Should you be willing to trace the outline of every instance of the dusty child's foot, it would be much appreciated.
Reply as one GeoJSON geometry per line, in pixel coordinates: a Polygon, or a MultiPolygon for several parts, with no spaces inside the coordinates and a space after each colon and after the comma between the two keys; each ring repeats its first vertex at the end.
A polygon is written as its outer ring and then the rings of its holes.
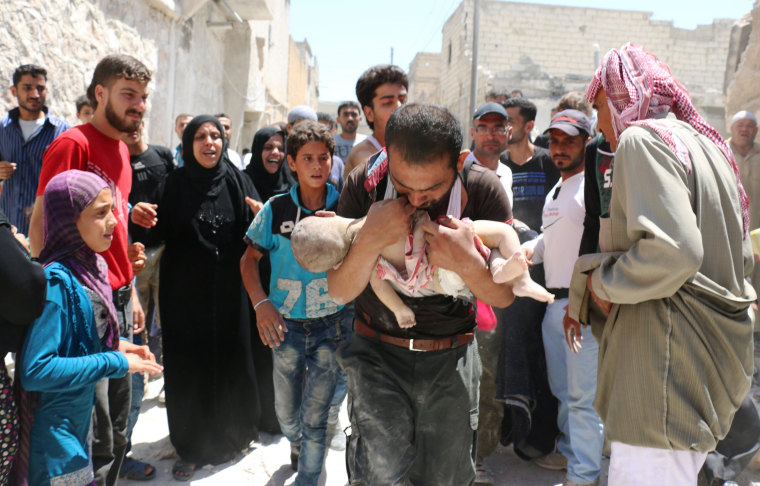
{"type": "Polygon", "coordinates": [[[517,250],[510,258],[505,260],[500,258],[494,259],[491,263],[491,272],[495,283],[504,283],[513,280],[528,270],[528,263],[522,251],[517,250]]]}
{"type": "Polygon", "coordinates": [[[513,292],[515,296],[526,297],[539,301],[550,303],[554,303],[554,295],[550,293],[543,287],[532,280],[528,272],[527,271],[513,281],[513,292]]]}

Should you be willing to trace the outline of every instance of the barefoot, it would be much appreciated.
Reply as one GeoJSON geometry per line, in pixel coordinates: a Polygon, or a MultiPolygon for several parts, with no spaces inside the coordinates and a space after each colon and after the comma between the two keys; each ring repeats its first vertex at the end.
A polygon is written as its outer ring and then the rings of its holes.
{"type": "Polygon", "coordinates": [[[405,306],[399,310],[395,311],[394,314],[400,327],[403,328],[409,328],[413,327],[416,323],[415,315],[411,309],[405,306]]]}
{"type": "Polygon", "coordinates": [[[526,297],[539,301],[550,303],[554,303],[554,295],[550,293],[543,287],[532,280],[528,272],[527,271],[513,281],[513,292],[515,296],[526,297]]]}
{"type": "Polygon", "coordinates": [[[505,283],[518,277],[528,270],[528,263],[522,251],[518,250],[507,260],[495,258],[491,263],[490,267],[494,282],[499,283],[505,283]]]}

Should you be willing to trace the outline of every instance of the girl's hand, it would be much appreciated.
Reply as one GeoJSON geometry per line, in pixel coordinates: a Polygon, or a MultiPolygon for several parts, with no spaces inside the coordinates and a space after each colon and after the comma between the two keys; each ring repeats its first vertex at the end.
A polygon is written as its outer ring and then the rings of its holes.
{"type": "Polygon", "coordinates": [[[129,352],[123,353],[129,364],[129,373],[144,373],[155,374],[163,371],[163,367],[159,365],[153,360],[144,359],[137,354],[129,352]]]}

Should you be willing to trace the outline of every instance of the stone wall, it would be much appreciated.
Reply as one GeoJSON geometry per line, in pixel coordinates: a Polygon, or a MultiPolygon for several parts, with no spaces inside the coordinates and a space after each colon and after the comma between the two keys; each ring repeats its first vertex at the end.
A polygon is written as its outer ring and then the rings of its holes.
{"type": "Polygon", "coordinates": [[[438,90],[439,86],[440,68],[440,54],[436,53],[418,53],[414,58],[410,64],[409,71],[409,99],[418,102],[426,102],[437,103],[439,96],[438,90]]]}
{"type": "MultiPolygon", "coordinates": [[[[732,20],[720,19],[711,24],[691,30],[676,28],[669,22],[651,20],[651,13],[615,10],[567,7],[487,0],[481,0],[478,81],[478,101],[484,100],[485,91],[494,86],[521,90],[539,106],[538,127],[548,126],[549,110],[564,93],[574,90],[584,91],[600,58],[610,49],[619,47],[629,41],[643,46],[664,61],[689,90],[702,114],[719,129],[723,129],[724,117],[722,93],[732,20]]],[[[472,54],[473,0],[464,0],[444,24],[440,61],[439,101],[451,108],[464,124],[469,124],[470,69],[472,54]]]]}
{"type": "Polygon", "coordinates": [[[727,67],[726,106],[726,123],[730,123],[730,117],[738,111],[746,109],[751,111],[760,117],[760,86],[757,81],[760,77],[760,1],[756,1],[752,12],[735,26],[732,45],[733,55],[729,59],[729,63],[727,67]]]}
{"type": "MultiPolygon", "coordinates": [[[[133,0],[127,1],[93,0],[4,0],[0,4],[0,82],[4,88],[0,103],[2,113],[17,105],[9,90],[13,70],[20,64],[29,63],[41,64],[48,70],[48,103],[51,113],[72,123],[76,122],[74,100],[85,91],[98,60],[108,54],[119,52],[132,55],[145,63],[155,73],[150,86],[149,111],[146,116],[147,139],[152,143],[174,146],[179,142],[173,132],[174,117],[183,111],[193,114],[226,112],[233,121],[232,146],[239,150],[250,145],[254,131],[264,125],[284,119],[288,111],[289,25],[290,0],[229,0],[229,4],[243,12],[240,20],[221,2],[202,0],[133,0]]],[[[312,75],[313,91],[319,80],[312,75]]]]}

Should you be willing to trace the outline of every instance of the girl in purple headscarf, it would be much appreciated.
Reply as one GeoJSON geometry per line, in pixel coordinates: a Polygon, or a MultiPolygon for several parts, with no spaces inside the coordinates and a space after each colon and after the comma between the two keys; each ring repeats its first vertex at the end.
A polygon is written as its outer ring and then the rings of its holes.
{"type": "MultiPolygon", "coordinates": [[[[44,195],[44,246],[40,256],[47,278],[47,294],[45,307],[41,316],[31,324],[19,361],[18,371],[24,390],[35,392],[28,456],[21,458],[22,463],[28,460],[29,485],[67,484],[80,485],[94,484],[87,443],[96,382],[103,378],[121,377],[128,372],[159,372],[161,368],[149,352],[120,339],[105,260],[97,253],[110,248],[116,221],[112,211],[113,203],[112,192],[104,180],[93,173],[71,170],[57,175],[49,182],[44,195]]],[[[26,453],[22,440],[19,454],[26,453]]]]}

